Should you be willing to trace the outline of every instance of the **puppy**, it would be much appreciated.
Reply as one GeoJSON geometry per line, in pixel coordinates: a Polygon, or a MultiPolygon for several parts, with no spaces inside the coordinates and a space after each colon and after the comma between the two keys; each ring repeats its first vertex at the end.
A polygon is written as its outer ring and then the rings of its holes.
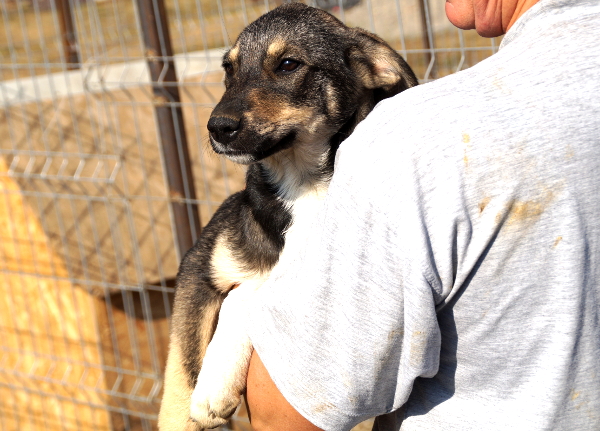
{"type": "Polygon", "coordinates": [[[335,154],[339,145],[380,101],[418,84],[415,75],[402,58],[380,38],[364,30],[349,28],[326,12],[296,2],[279,7],[261,17],[246,28],[223,58],[226,91],[209,118],[208,127],[212,149],[237,163],[248,165],[245,189],[227,199],[204,229],[198,243],[185,255],[178,274],[163,400],[159,417],[159,428],[163,431],[213,428],[226,422],[239,403],[244,388],[248,362],[252,347],[247,339],[236,339],[236,328],[243,324],[235,316],[219,315],[220,306],[230,291],[239,285],[259,287],[276,264],[281,264],[302,242],[324,195],[333,172],[335,154]]]}

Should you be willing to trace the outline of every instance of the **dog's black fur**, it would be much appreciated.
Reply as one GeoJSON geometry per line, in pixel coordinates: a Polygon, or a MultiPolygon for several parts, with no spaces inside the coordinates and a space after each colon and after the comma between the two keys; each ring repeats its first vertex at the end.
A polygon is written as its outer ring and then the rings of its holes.
{"type": "MultiPolygon", "coordinates": [[[[360,29],[350,29],[328,13],[295,2],[280,7],[264,15],[245,29],[223,60],[226,91],[211,115],[208,125],[213,150],[248,166],[246,188],[225,201],[205,228],[198,242],[185,256],[179,270],[172,323],[172,337],[164,393],[181,392],[183,401],[194,388],[205,351],[216,326],[220,304],[232,288],[249,278],[266,276],[277,262],[286,242],[285,233],[293,222],[293,202],[302,192],[318,185],[327,185],[332,175],[335,155],[340,144],[379,101],[417,84],[417,79],[403,59],[379,37],[360,29]],[[173,374],[186,376],[175,380],[173,374]]],[[[166,396],[161,409],[161,429],[194,429],[189,422],[185,427],[168,425],[187,421],[187,416],[178,421],[168,417],[179,413],[165,403],[180,402],[166,396]]]]}

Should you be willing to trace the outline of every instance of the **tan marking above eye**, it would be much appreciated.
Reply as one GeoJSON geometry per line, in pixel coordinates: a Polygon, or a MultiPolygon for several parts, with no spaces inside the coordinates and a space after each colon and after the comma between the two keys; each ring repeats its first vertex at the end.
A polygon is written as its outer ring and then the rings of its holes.
{"type": "Polygon", "coordinates": [[[326,89],[327,101],[327,105],[329,113],[329,114],[333,115],[337,114],[338,103],[337,102],[337,96],[334,87],[330,84],[328,84],[326,89]]]}
{"type": "Polygon", "coordinates": [[[235,46],[231,48],[226,57],[227,57],[228,61],[232,63],[236,61],[239,53],[239,45],[236,44],[235,46]]]}
{"type": "Polygon", "coordinates": [[[268,48],[267,51],[268,56],[273,57],[277,57],[281,55],[285,51],[286,47],[286,45],[284,41],[280,39],[277,39],[271,43],[268,48]]]}

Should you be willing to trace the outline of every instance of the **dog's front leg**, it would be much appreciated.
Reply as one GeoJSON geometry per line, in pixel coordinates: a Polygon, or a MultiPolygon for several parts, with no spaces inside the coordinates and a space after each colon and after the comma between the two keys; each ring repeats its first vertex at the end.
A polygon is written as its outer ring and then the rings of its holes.
{"type": "Polygon", "coordinates": [[[213,428],[225,424],[240,403],[241,396],[246,386],[246,381],[250,358],[253,350],[250,340],[245,331],[246,323],[244,317],[251,302],[252,295],[256,289],[256,283],[247,282],[230,292],[224,301],[219,314],[218,324],[214,335],[207,349],[194,391],[191,398],[190,417],[203,428],[213,428]]]}

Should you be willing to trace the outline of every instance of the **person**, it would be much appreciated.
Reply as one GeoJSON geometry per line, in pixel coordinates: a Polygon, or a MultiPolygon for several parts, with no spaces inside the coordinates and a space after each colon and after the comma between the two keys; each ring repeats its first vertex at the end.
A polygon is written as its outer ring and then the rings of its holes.
{"type": "Polygon", "coordinates": [[[363,420],[377,416],[374,429],[381,431],[412,430],[600,430],[600,3],[596,0],[447,0],[445,11],[453,24],[491,37],[506,33],[498,53],[467,70],[412,89],[381,103],[340,147],[328,196],[304,251],[292,267],[279,268],[255,295],[261,305],[251,312],[252,323],[247,330],[255,348],[248,376],[247,401],[255,431],[348,430],[363,420]]]}

